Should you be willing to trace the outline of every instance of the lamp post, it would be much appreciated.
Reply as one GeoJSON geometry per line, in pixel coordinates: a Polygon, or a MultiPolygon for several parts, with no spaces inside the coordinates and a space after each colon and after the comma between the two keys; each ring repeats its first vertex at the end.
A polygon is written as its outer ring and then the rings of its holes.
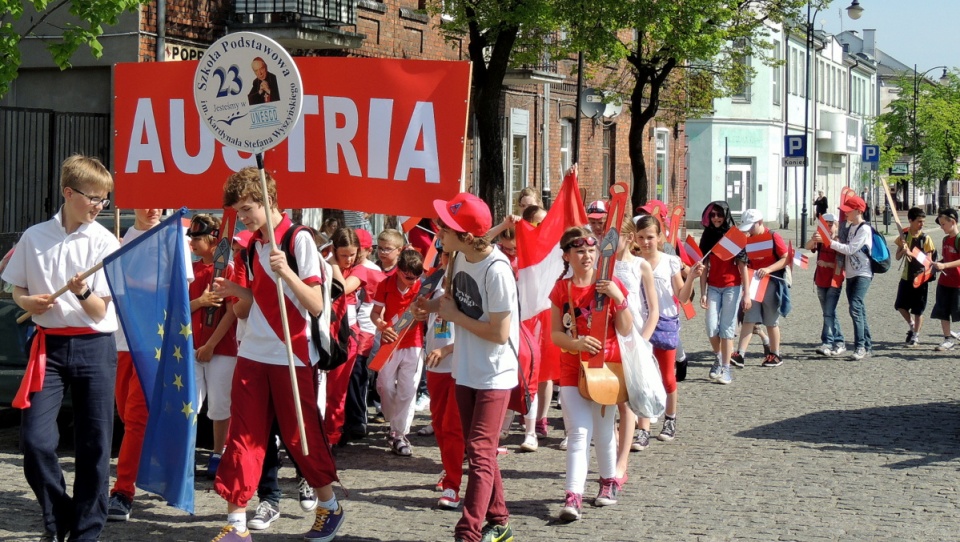
{"type": "MultiPolygon", "coordinates": [[[[931,68],[920,74],[918,74],[916,63],[914,66],[913,95],[912,127],[913,135],[912,179],[912,185],[914,190],[916,187],[916,178],[918,141],[917,118],[918,101],[920,86],[920,81],[929,73],[937,69],[943,69],[943,74],[940,81],[944,83],[947,79],[947,66],[938,66],[931,68]]],[[[940,195],[938,189],[938,208],[943,206],[943,202],[939,201],[940,195]]]]}
{"type": "MultiPolygon", "coordinates": [[[[811,93],[810,85],[811,73],[811,51],[813,39],[813,24],[822,7],[812,11],[811,0],[807,0],[807,6],[805,56],[806,54],[805,83],[804,116],[804,136],[809,137],[809,121],[811,93]]],[[[803,191],[802,198],[803,204],[801,214],[801,244],[805,244],[807,239],[808,207],[808,199],[807,192],[809,156],[804,159],[803,170],[803,191]]],[[[864,11],[858,0],[852,0],[851,4],[846,10],[850,19],[858,20],[864,11]]],[[[816,162],[816,155],[812,159],[816,162]]],[[[811,148],[808,143],[807,150],[811,148]]]]}

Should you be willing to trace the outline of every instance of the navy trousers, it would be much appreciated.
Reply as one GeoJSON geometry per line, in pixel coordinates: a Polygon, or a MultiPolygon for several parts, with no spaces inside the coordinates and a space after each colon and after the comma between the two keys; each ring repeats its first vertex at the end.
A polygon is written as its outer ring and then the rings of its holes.
{"type": "Polygon", "coordinates": [[[75,336],[47,336],[47,358],[43,389],[31,395],[31,406],[23,410],[21,428],[21,446],[24,457],[24,474],[41,507],[45,531],[63,534],[70,532],[72,541],[97,541],[106,522],[111,444],[114,415],[114,393],[117,359],[114,337],[112,333],[75,336]],[[69,495],[57,451],[60,436],[57,419],[65,393],[69,390],[72,397],[76,459],[73,495],[69,495]]]}

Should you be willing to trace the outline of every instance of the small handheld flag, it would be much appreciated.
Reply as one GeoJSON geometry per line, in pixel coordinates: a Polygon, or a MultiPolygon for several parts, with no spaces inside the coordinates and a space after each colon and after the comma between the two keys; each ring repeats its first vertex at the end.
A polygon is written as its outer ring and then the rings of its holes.
{"type": "Polygon", "coordinates": [[[831,238],[832,234],[830,226],[827,223],[822,216],[818,219],[818,232],[821,238],[821,242],[823,243],[824,247],[829,248],[831,244],[831,238]]]}
{"type": "Polygon", "coordinates": [[[731,228],[710,251],[722,260],[728,261],[732,259],[743,250],[747,243],[748,237],[737,228],[731,228]]]}
{"type": "Polygon", "coordinates": [[[762,303],[766,292],[770,277],[769,273],[761,278],[758,275],[758,271],[754,271],[749,290],[750,298],[757,303],[762,303]]]}

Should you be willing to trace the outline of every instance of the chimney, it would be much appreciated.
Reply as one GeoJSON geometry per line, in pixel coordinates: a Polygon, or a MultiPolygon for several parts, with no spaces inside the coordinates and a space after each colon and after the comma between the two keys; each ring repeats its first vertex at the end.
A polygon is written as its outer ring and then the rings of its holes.
{"type": "Polygon", "coordinates": [[[876,58],[876,36],[875,38],[876,30],[874,29],[863,29],[863,52],[873,58],[876,58]]]}

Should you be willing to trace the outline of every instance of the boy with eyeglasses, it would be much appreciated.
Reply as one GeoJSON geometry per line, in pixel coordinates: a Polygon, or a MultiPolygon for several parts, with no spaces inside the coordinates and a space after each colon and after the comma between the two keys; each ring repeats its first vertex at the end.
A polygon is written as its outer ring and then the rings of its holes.
{"type": "Polygon", "coordinates": [[[98,540],[107,518],[107,493],[114,414],[114,397],[117,357],[114,334],[119,325],[103,270],[83,280],[80,275],[100,262],[121,245],[108,230],[94,221],[101,210],[110,205],[107,196],[114,186],[110,172],[98,159],[74,154],[62,163],[60,189],[65,202],[52,219],[26,229],[1,277],[14,286],[13,298],[18,306],[30,312],[36,326],[28,367],[12,406],[22,409],[21,434],[24,474],[41,508],[45,541],[65,540],[68,532],[72,540],[98,540]],[[71,390],[75,428],[76,454],[73,494],[69,496],[57,451],[59,440],[57,419],[66,389],[71,390]],[[55,299],[51,295],[65,285],[69,291],[55,299]]]}
{"type": "Polygon", "coordinates": [[[376,386],[380,396],[383,415],[390,425],[391,450],[399,456],[408,457],[412,455],[412,447],[406,436],[410,430],[415,412],[414,401],[422,369],[423,323],[412,324],[401,339],[393,327],[418,295],[420,288],[419,279],[423,272],[423,258],[417,250],[407,249],[399,255],[395,273],[381,282],[374,297],[374,305],[370,318],[380,335],[382,343],[400,342],[378,374],[376,386]]]}
{"type": "Polygon", "coordinates": [[[401,250],[405,243],[405,239],[400,231],[393,229],[385,229],[378,235],[377,240],[376,255],[382,270],[387,277],[391,276],[395,273],[401,250]]]}

